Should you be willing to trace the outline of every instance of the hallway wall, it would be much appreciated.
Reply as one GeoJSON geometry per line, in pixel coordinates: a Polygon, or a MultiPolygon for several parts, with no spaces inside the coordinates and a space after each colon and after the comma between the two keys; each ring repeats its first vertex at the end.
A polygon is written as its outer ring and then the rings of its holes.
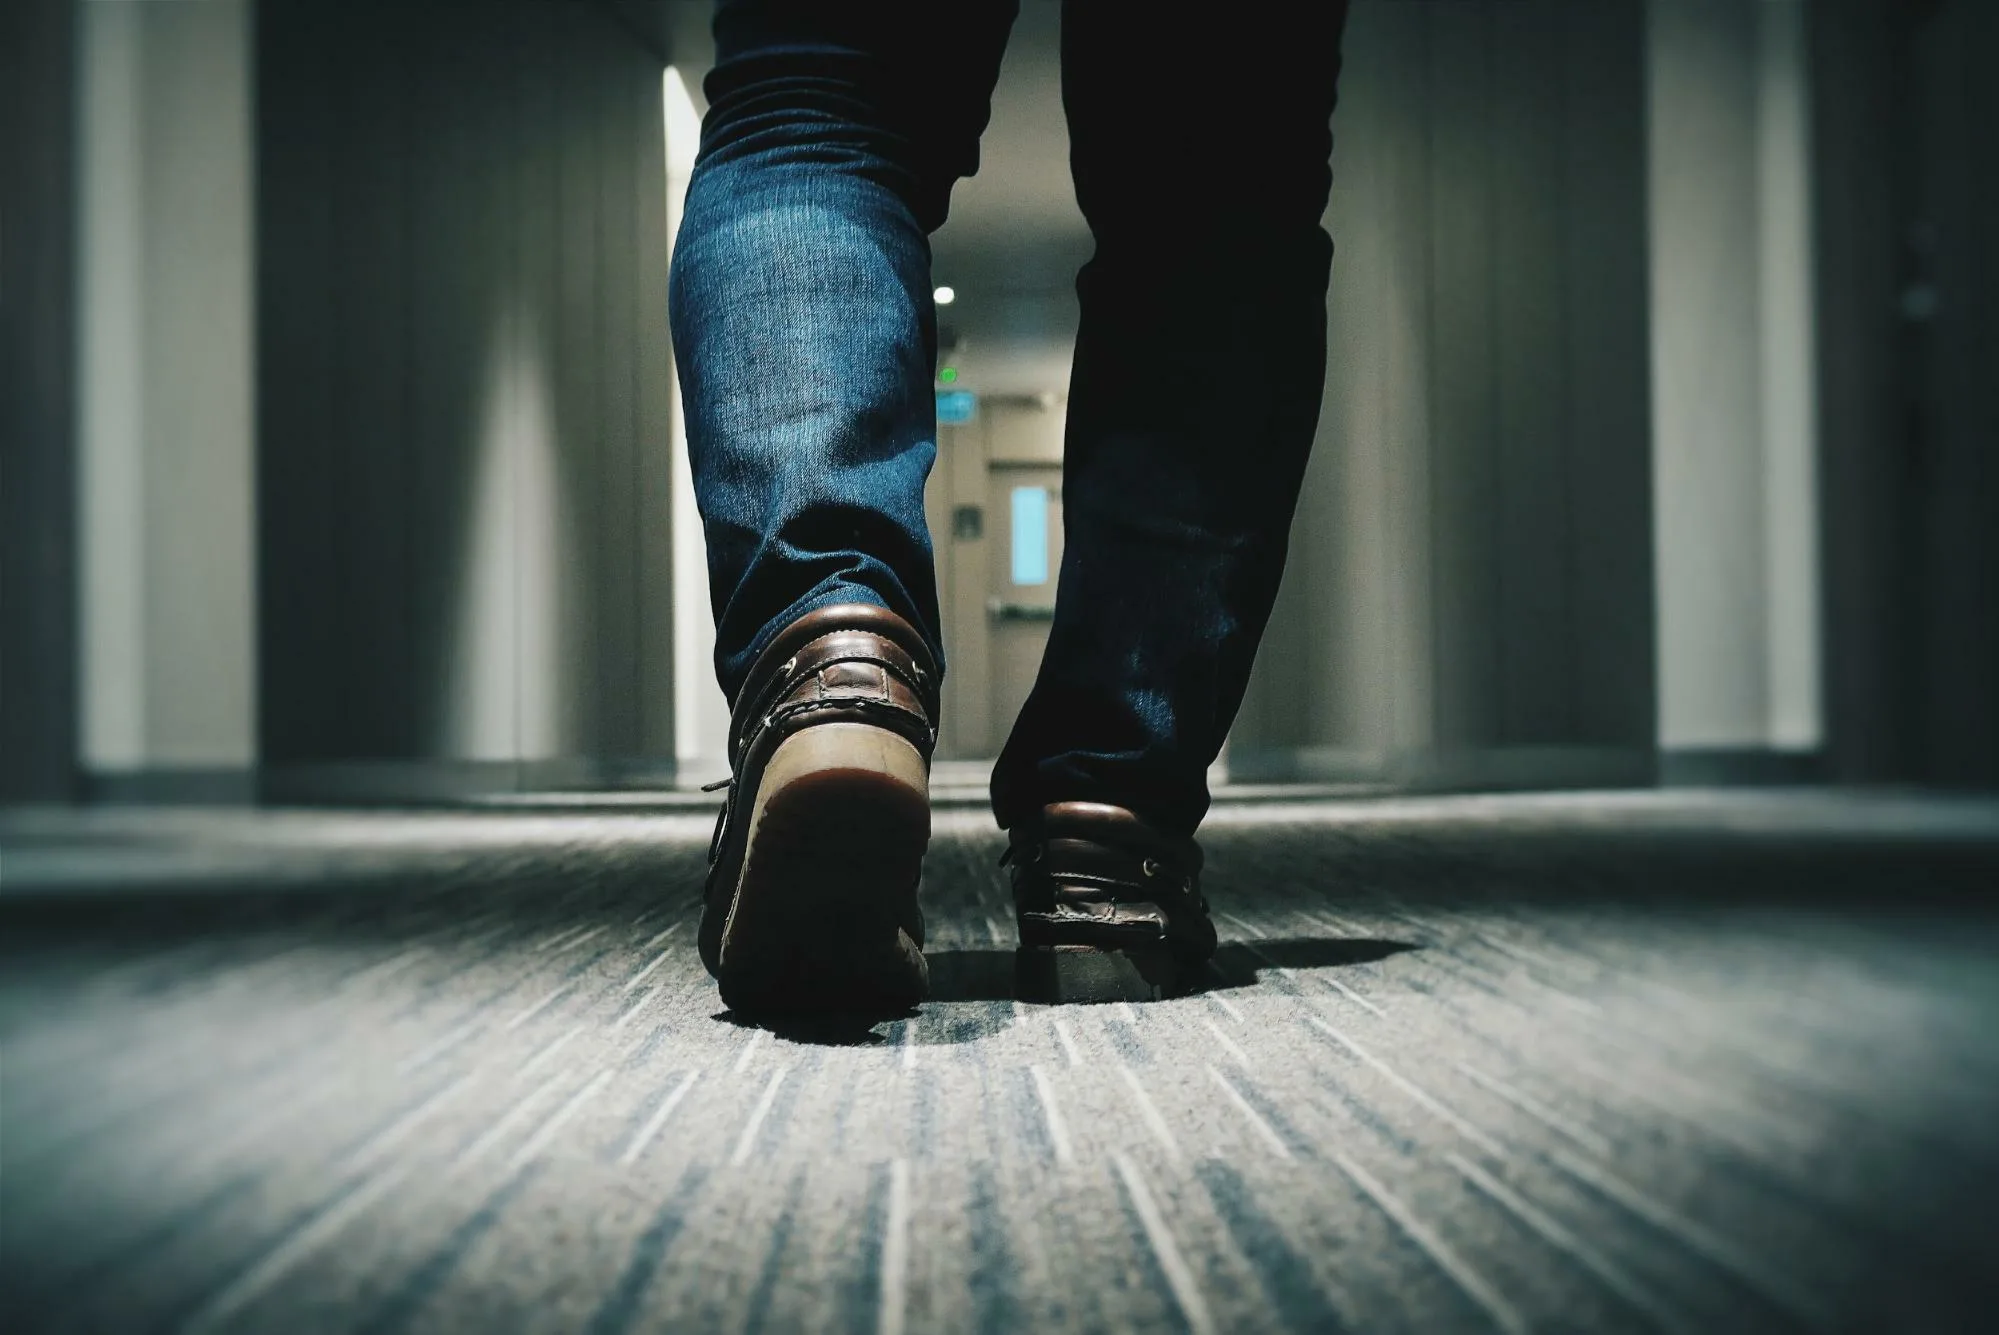
{"type": "Polygon", "coordinates": [[[1886,0],[1814,7],[1810,36],[1814,76],[1823,92],[1813,103],[1821,440],[1827,741],[1832,776],[1843,781],[1999,785],[1999,406],[1991,385],[1999,357],[1999,135],[1999,86],[1991,76],[1989,54],[1999,42],[1999,9],[1983,0],[1940,0],[1921,7],[1886,0]]]}
{"type": "Polygon", "coordinates": [[[607,8],[540,0],[408,6],[319,3],[266,6],[259,23],[259,519],[262,759],[276,791],[325,792],[499,786],[654,773],[673,759],[668,467],[670,393],[664,316],[667,242],[660,55],[607,8]]]}
{"type": "Polygon", "coordinates": [[[5,212],[0,248],[0,803],[68,801],[77,793],[78,759],[75,659],[79,596],[75,584],[74,327],[75,134],[77,15],[68,0],[11,0],[0,6],[0,206],[5,212]]]}
{"type": "Polygon", "coordinates": [[[1801,0],[1652,0],[1647,6],[1648,163],[1653,381],[1653,475],[1658,596],[1659,742],[1669,771],[1807,759],[1821,744],[1817,481],[1806,16],[1801,0]]]}
{"type": "MultiPolygon", "coordinates": [[[[47,3],[8,4],[0,40],[0,180],[9,214],[0,270],[0,794],[59,798],[195,777],[199,791],[362,797],[634,781],[718,765],[719,698],[674,691],[676,644],[705,681],[705,598],[673,597],[674,406],[664,317],[668,210],[660,73],[670,54],[696,83],[709,58],[707,0],[47,3]]],[[[1284,592],[1232,745],[1234,775],[1536,786],[1647,780],[1692,748],[1809,759],[1843,780],[1999,782],[1999,473],[1993,407],[1993,88],[1977,66],[1999,11],[1977,0],[1409,3],[1355,0],[1328,222],[1337,242],[1325,408],[1284,592]]],[[[1018,332],[1015,374],[1054,377],[1069,337],[1055,293],[1085,241],[1061,217],[1053,103],[1056,0],[1031,0],[1013,56],[1033,117],[996,116],[989,172],[964,185],[938,253],[968,376],[1018,332]]]]}
{"type": "Polygon", "coordinates": [[[251,6],[246,0],[198,0],[166,5],[125,2],[79,6],[79,302],[77,448],[81,641],[77,664],[82,759],[96,791],[113,793],[166,781],[217,796],[244,795],[255,756],[256,672],[252,410],[254,241],[253,236],[251,6]]]}
{"type": "Polygon", "coordinates": [[[1641,783],[1652,778],[1655,719],[1647,283],[1643,10],[1637,6],[1536,2],[1501,5],[1355,5],[1335,134],[1335,186],[1326,224],[1337,245],[1329,313],[1329,367],[1319,436],[1292,538],[1292,561],[1229,753],[1235,778],[1297,777],[1481,784],[1641,783]]]}

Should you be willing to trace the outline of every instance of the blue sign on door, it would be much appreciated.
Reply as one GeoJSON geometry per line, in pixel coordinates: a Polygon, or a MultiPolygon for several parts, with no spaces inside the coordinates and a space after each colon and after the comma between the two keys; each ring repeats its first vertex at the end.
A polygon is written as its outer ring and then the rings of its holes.
{"type": "Polygon", "coordinates": [[[977,394],[970,390],[941,390],[936,392],[936,417],[939,425],[960,425],[973,421],[977,406],[977,394]]]}
{"type": "Polygon", "coordinates": [[[1047,584],[1049,577],[1049,491],[1046,487],[1016,486],[1011,490],[1011,578],[1015,586],[1037,586],[1047,584]]]}

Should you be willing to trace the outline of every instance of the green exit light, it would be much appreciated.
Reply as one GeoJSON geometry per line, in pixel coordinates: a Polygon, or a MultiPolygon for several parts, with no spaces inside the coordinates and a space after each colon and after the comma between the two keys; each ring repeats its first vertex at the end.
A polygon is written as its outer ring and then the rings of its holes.
{"type": "Polygon", "coordinates": [[[938,379],[944,383],[954,383],[958,377],[958,370],[953,367],[947,366],[940,369],[938,379]]]}

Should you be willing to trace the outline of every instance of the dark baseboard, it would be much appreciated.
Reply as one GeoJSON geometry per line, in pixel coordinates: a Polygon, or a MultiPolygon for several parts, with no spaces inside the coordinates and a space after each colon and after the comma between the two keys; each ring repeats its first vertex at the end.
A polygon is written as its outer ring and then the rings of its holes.
{"type": "MultiPolygon", "coordinates": [[[[491,809],[712,808],[719,799],[681,784],[672,761],[633,758],[524,761],[350,761],[263,767],[169,768],[87,774],[81,789],[87,802],[178,805],[469,806],[491,809]]],[[[1590,748],[1499,748],[1474,752],[1385,755],[1327,748],[1231,749],[1228,784],[1217,799],[1250,800],[1436,792],[1517,791],[1597,788],[1808,785],[1827,781],[1824,753],[1744,748],[1653,752],[1590,748]]],[[[983,782],[960,793],[947,787],[937,794],[939,807],[985,805],[983,782]]]]}
{"type": "Polygon", "coordinates": [[[330,805],[484,805],[486,800],[510,795],[665,790],[675,786],[673,761],[648,759],[563,758],[531,761],[451,761],[441,760],[324,762],[268,766],[259,775],[258,800],[271,804],[330,805]]]}
{"type": "Polygon", "coordinates": [[[1828,781],[1829,771],[1823,752],[1764,748],[1675,749],[1657,752],[1603,748],[1522,747],[1451,753],[1382,754],[1327,748],[1232,750],[1229,761],[1231,780],[1240,783],[1340,783],[1382,785],[1403,792],[1429,792],[1667,786],[1758,786],[1809,785],[1828,781]]]}
{"type": "Polygon", "coordinates": [[[1231,784],[1260,785],[1283,784],[1352,785],[1379,792],[1523,791],[1569,789],[1649,787],[1657,782],[1656,754],[1648,750],[1577,747],[1506,747],[1456,752],[1372,752],[1328,747],[1232,749],[1227,759],[1231,784]]]}
{"type": "Polygon", "coordinates": [[[251,767],[187,767],[85,773],[79,788],[86,803],[165,805],[245,805],[257,801],[258,776],[251,767]]]}
{"type": "MultiPolygon", "coordinates": [[[[676,787],[673,763],[647,759],[562,759],[543,761],[353,761],[250,767],[172,768],[96,772],[85,774],[79,788],[84,801],[103,804],[374,806],[480,805],[513,795],[663,793],[676,787]]],[[[704,795],[700,805],[712,806],[715,800],[704,795]]]]}
{"type": "Polygon", "coordinates": [[[1823,751],[1782,750],[1766,748],[1705,748],[1665,750],[1659,757],[1660,785],[1673,787],[1809,785],[1828,781],[1829,769],[1823,751]]]}

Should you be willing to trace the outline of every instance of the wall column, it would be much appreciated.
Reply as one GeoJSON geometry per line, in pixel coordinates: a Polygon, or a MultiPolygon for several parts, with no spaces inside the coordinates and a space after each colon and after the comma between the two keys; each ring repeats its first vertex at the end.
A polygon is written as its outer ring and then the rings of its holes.
{"type": "Polygon", "coordinates": [[[1815,397],[1804,11],[1800,0],[1654,0],[1647,11],[1655,528],[1658,594],[1659,739],[1668,777],[1710,778],[1805,773],[1820,742],[1815,397]]]}
{"type": "Polygon", "coordinates": [[[78,769],[75,670],[77,599],[75,577],[73,372],[74,352],[74,128],[77,6],[65,0],[11,0],[0,7],[0,198],[6,202],[6,233],[0,244],[0,801],[62,801],[74,796],[78,769]]]}
{"type": "Polygon", "coordinates": [[[1355,5],[1335,134],[1333,199],[1326,223],[1336,245],[1329,315],[1329,369],[1319,434],[1295,526],[1286,581],[1230,748],[1235,780],[1298,778],[1425,786],[1551,786],[1650,782],[1654,773],[1654,674],[1642,11],[1627,5],[1512,4],[1355,5]]]}

